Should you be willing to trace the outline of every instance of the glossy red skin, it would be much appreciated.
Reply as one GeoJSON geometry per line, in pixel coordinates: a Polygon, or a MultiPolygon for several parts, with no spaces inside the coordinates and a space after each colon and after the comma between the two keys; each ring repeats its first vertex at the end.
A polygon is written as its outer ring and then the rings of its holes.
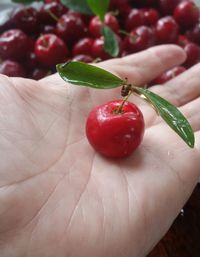
{"type": "Polygon", "coordinates": [[[116,11],[116,10],[118,11],[120,16],[124,17],[125,15],[129,15],[127,14],[131,11],[131,7],[130,4],[128,0],[110,0],[109,9],[109,10],[116,11]]]}
{"type": "Polygon", "coordinates": [[[94,59],[90,55],[80,54],[79,55],[75,55],[72,59],[74,61],[79,61],[87,63],[92,63],[94,59]]]}
{"type": "Polygon", "coordinates": [[[41,64],[48,66],[52,66],[58,64],[58,63],[66,61],[68,54],[68,50],[65,44],[62,39],[53,34],[44,34],[38,38],[35,44],[35,53],[38,60],[41,64]]]}
{"type": "Polygon", "coordinates": [[[200,62],[200,48],[197,44],[193,43],[188,43],[190,44],[187,44],[184,48],[185,51],[187,56],[186,62],[183,64],[188,68],[189,68],[194,65],[200,62]]]}
{"type": "Polygon", "coordinates": [[[0,64],[0,74],[2,74],[6,75],[10,77],[25,77],[26,73],[25,70],[21,64],[15,61],[7,60],[6,60],[0,64]]]}
{"type": "Polygon", "coordinates": [[[104,41],[102,37],[101,38],[95,39],[92,46],[91,51],[93,57],[96,58],[100,58],[101,60],[105,60],[111,58],[111,56],[107,53],[105,52],[104,47],[104,41]]]}
{"type": "Polygon", "coordinates": [[[182,73],[187,69],[182,66],[176,66],[178,67],[174,67],[174,68],[167,71],[162,74],[154,80],[151,84],[163,84],[168,81],[172,79],[182,73]]]}
{"type": "Polygon", "coordinates": [[[188,38],[188,39],[195,43],[200,45],[200,22],[198,23],[191,29],[187,31],[186,30],[186,34],[188,38]]]}
{"type": "Polygon", "coordinates": [[[74,46],[72,50],[72,54],[74,55],[78,55],[82,54],[87,55],[91,55],[91,50],[93,43],[94,40],[90,38],[82,38],[84,39],[80,39],[74,46]]]}
{"type": "Polygon", "coordinates": [[[29,49],[29,41],[27,35],[22,31],[18,29],[11,29],[1,34],[0,39],[0,58],[5,59],[19,59],[21,60],[27,53],[29,49]]]}
{"type": "Polygon", "coordinates": [[[160,17],[160,15],[157,10],[152,8],[147,8],[149,9],[145,8],[147,9],[143,9],[143,14],[144,24],[150,26],[152,26],[156,24],[160,17]]]}
{"type": "Polygon", "coordinates": [[[38,30],[38,17],[39,19],[38,11],[34,8],[31,6],[20,6],[16,8],[15,8],[11,15],[11,20],[15,27],[20,29],[26,32],[27,33],[32,33],[38,30]]]}
{"type": "Polygon", "coordinates": [[[137,27],[145,24],[144,15],[144,14],[143,10],[137,9],[132,9],[126,19],[125,24],[125,30],[130,31],[136,28],[137,27]]]}
{"type": "Polygon", "coordinates": [[[87,120],[86,127],[86,133],[88,140],[95,150],[101,154],[107,157],[116,158],[120,158],[128,156],[135,151],[142,141],[144,132],[144,121],[143,116],[141,112],[135,104],[128,102],[126,102],[123,108],[123,113],[115,114],[114,111],[119,107],[122,102],[121,100],[117,100],[106,103],[100,106],[95,107],[90,113],[87,120]]]}
{"type": "Polygon", "coordinates": [[[45,4],[42,6],[39,12],[39,18],[42,23],[47,24],[55,24],[56,22],[56,20],[48,13],[50,12],[58,19],[64,14],[69,10],[65,7],[65,6],[58,2],[54,1],[51,2],[46,4],[45,4]]]}
{"type": "Polygon", "coordinates": [[[130,36],[127,36],[124,40],[124,50],[130,53],[134,53],[148,48],[149,47],[153,46],[155,42],[155,36],[153,30],[149,27],[145,26],[141,26],[130,32],[130,36]]]}
{"type": "Polygon", "coordinates": [[[80,17],[75,17],[74,15],[66,14],[64,15],[62,15],[58,21],[56,27],[56,31],[57,35],[64,39],[67,44],[69,44],[73,43],[86,35],[87,29],[83,21],[80,17]]]}
{"type": "Polygon", "coordinates": [[[175,20],[171,16],[167,16],[158,20],[157,25],[156,23],[155,31],[158,44],[159,43],[174,43],[177,41],[179,32],[179,27],[175,20]]]}
{"type": "Polygon", "coordinates": [[[56,34],[56,30],[55,26],[51,25],[45,25],[43,26],[42,26],[40,30],[42,34],[47,34],[51,33],[52,34],[56,34]]]}
{"type": "MultiPolygon", "coordinates": [[[[92,37],[97,38],[101,36],[101,33],[102,23],[99,18],[99,17],[96,16],[92,18],[89,24],[89,32],[92,37]]],[[[108,13],[108,14],[105,15],[105,24],[109,27],[116,33],[120,32],[119,31],[119,25],[118,21],[115,16],[112,15],[108,13]]]]}
{"type": "Polygon", "coordinates": [[[47,76],[48,75],[50,75],[50,71],[49,70],[42,67],[38,67],[34,69],[31,71],[30,77],[35,80],[39,80],[47,76]]]}
{"type": "Polygon", "coordinates": [[[200,16],[200,12],[198,7],[195,5],[193,1],[192,1],[187,0],[182,2],[175,8],[174,13],[173,15],[176,21],[182,26],[186,28],[190,28],[194,26],[198,21],[200,16]]]}
{"type": "Polygon", "coordinates": [[[165,15],[172,15],[174,11],[174,10],[176,7],[181,1],[182,0],[159,0],[158,3],[159,8],[161,13],[165,15]]]}
{"type": "Polygon", "coordinates": [[[182,47],[183,47],[189,43],[190,43],[190,42],[186,36],[185,35],[181,35],[181,33],[178,37],[178,39],[176,43],[177,44],[182,47]]]}

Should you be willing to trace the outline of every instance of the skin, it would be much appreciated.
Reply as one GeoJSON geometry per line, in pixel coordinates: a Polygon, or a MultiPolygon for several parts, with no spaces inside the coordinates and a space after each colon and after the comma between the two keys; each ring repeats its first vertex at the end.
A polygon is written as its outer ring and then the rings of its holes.
{"type": "MultiPolygon", "coordinates": [[[[141,109],[145,117],[146,129],[143,142],[136,152],[128,158],[119,160],[107,159],[99,155],[90,147],[85,136],[84,127],[88,112],[96,105],[120,97],[120,89],[110,90],[92,90],[87,88],[68,85],[57,75],[45,78],[37,82],[29,79],[0,77],[1,90],[0,95],[0,157],[0,257],[8,257],[106,257],[144,257],[165,234],[192,192],[200,175],[199,143],[200,129],[199,118],[200,97],[199,79],[200,65],[196,65],[186,72],[162,86],[154,86],[152,90],[177,105],[190,121],[195,132],[196,142],[195,148],[191,149],[160,119],[149,105],[133,97],[129,99],[135,102],[141,109]]],[[[128,77],[130,82],[140,85],[152,80],[162,72],[182,63],[186,58],[184,52],[177,46],[168,45],[154,47],[148,50],[120,59],[111,60],[98,64],[123,78],[128,77]]]]}

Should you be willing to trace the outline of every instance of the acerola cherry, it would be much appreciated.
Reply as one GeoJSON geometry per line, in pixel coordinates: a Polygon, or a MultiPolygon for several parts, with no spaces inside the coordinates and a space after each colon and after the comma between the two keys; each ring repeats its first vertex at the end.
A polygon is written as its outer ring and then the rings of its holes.
{"type": "Polygon", "coordinates": [[[15,8],[11,15],[11,20],[15,27],[21,29],[27,33],[31,33],[37,31],[38,27],[38,11],[34,8],[31,6],[20,6],[16,8],[15,8]]]}
{"type": "Polygon", "coordinates": [[[172,79],[182,73],[186,70],[185,68],[181,66],[176,66],[178,67],[175,67],[165,72],[158,77],[154,80],[153,80],[151,84],[153,85],[156,84],[163,84],[171,79],[172,79]]]}
{"type": "Polygon", "coordinates": [[[65,44],[62,39],[53,34],[44,34],[38,38],[35,44],[35,52],[36,56],[40,63],[41,63],[47,66],[52,66],[58,64],[58,63],[66,61],[68,54],[68,50],[65,44]]]}
{"type": "Polygon", "coordinates": [[[86,125],[86,133],[88,140],[95,150],[106,157],[117,158],[125,157],[131,154],[140,144],[142,140],[144,132],[144,121],[143,116],[141,112],[137,106],[129,102],[125,102],[121,111],[118,114],[118,109],[122,103],[122,100],[115,100],[107,103],[96,107],[91,111],[88,117],[86,125]]]}
{"type": "Polygon", "coordinates": [[[42,67],[38,67],[34,69],[33,69],[31,73],[30,72],[30,77],[35,80],[39,80],[47,76],[48,75],[52,74],[51,73],[49,70],[42,67]]]}
{"type": "Polygon", "coordinates": [[[143,10],[136,9],[132,9],[129,14],[125,22],[125,29],[128,31],[130,31],[136,28],[137,27],[145,24],[144,18],[144,14],[143,10]]]}
{"type": "Polygon", "coordinates": [[[173,43],[177,41],[179,32],[179,27],[175,20],[170,16],[166,16],[158,20],[157,25],[156,23],[155,33],[156,31],[156,36],[158,43],[173,43]]]}
{"type": "Polygon", "coordinates": [[[82,38],[84,39],[80,39],[74,46],[72,50],[73,55],[81,55],[79,54],[89,55],[91,54],[91,50],[93,43],[93,39],[89,38],[82,38]]]}
{"type": "Polygon", "coordinates": [[[187,58],[184,64],[187,68],[188,68],[198,63],[199,61],[200,63],[200,48],[197,44],[193,43],[191,43],[187,44],[184,48],[185,52],[186,52],[187,58]]]}
{"type": "Polygon", "coordinates": [[[173,12],[176,7],[180,2],[182,0],[158,0],[159,10],[160,8],[161,13],[165,15],[169,15],[173,14],[173,12]]]}
{"type": "Polygon", "coordinates": [[[3,33],[0,37],[0,57],[3,59],[21,59],[27,54],[29,47],[29,41],[27,35],[22,31],[18,29],[12,29],[3,33]]]}
{"type": "Polygon", "coordinates": [[[58,2],[54,1],[51,2],[43,5],[42,6],[39,12],[39,17],[41,22],[47,24],[49,24],[56,23],[56,19],[57,19],[62,15],[66,13],[68,9],[65,6],[58,2]]]}
{"type": "Polygon", "coordinates": [[[92,46],[91,51],[93,57],[96,58],[100,58],[101,60],[105,60],[111,58],[111,56],[107,53],[105,52],[104,47],[104,40],[102,36],[101,38],[95,39],[92,46]]]}
{"type": "MultiPolygon", "coordinates": [[[[89,24],[89,31],[92,37],[97,38],[101,36],[101,33],[102,23],[99,18],[99,17],[96,16],[92,18],[89,24]]],[[[119,29],[119,25],[117,20],[116,17],[108,13],[105,16],[105,24],[109,27],[116,33],[118,33],[119,29]]]]}
{"type": "Polygon", "coordinates": [[[15,61],[7,60],[5,60],[2,64],[1,62],[0,69],[0,74],[2,74],[6,75],[10,77],[25,77],[25,71],[22,65],[19,63],[15,61]]]}
{"type": "Polygon", "coordinates": [[[193,41],[191,42],[195,42],[195,43],[200,45],[200,22],[198,23],[191,29],[187,31],[186,30],[186,34],[189,40],[193,41]]]}
{"type": "Polygon", "coordinates": [[[143,9],[144,24],[150,26],[155,25],[156,23],[160,17],[160,16],[157,10],[152,8],[148,8],[150,9],[143,9]]]}
{"type": "Polygon", "coordinates": [[[184,28],[189,28],[194,26],[198,21],[200,16],[200,12],[198,7],[197,7],[193,1],[187,0],[182,2],[175,8],[174,13],[174,15],[173,15],[175,19],[179,24],[180,25],[186,27],[184,28]]]}
{"type": "Polygon", "coordinates": [[[153,30],[149,27],[145,26],[141,26],[130,32],[130,35],[125,38],[124,41],[124,50],[130,53],[138,52],[147,48],[154,45],[155,41],[155,36],[153,30]]]}
{"type": "Polygon", "coordinates": [[[67,44],[70,44],[83,37],[84,37],[87,31],[87,29],[83,21],[80,17],[68,14],[65,14],[61,16],[57,23],[56,28],[56,32],[61,38],[65,40],[67,44]]]}

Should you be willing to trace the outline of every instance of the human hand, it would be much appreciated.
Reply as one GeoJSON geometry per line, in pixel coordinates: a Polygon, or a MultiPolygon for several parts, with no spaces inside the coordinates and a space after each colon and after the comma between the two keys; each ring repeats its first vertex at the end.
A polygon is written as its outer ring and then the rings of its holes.
{"type": "MultiPolygon", "coordinates": [[[[26,79],[1,77],[0,108],[0,154],[1,158],[0,173],[0,257],[124,257],[145,256],[167,231],[182,207],[192,192],[200,175],[199,166],[199,141],[196,140],[196,149],[191,149],[159,118],[151,107],[135,98],[129,98],[138,104],[145,117],[146,129],[142,144],[129,158],[118,160],[107,159],[99,155],[90,147],[85,136],[85,122],[89,111],[94,106],[120,97],[120,90],[95,90],[66,84],[57,74],[43,79],[38,82],[26,79]]],[[[176,46],[158,46],[143,52],[120,59],[106,61],[100,64],[104,68],[119,75],[123,78],[128,77],[131,82],[137,85],[145,84],[154,78],[160,73],[184,61],[185,56],[181,49],[176,46]]],[[[198,111],[200,104],[199,72],[200,66],[196,66],[162,86],[152,87],[152,90],[177,105],[189,120],[195,132],[196,139],[200,136],[200,115],[198,111]]]]}

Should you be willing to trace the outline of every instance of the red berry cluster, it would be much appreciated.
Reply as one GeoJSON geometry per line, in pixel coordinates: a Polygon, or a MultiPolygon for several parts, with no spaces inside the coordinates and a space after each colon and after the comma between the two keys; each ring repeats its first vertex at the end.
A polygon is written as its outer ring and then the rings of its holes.
{"type": "MultiPolygon", "coordinates": [[[[55,64],[69,60],[75,60],[87,62],[91,62],[98,58],[102,60],[112,58],[104,49],[104,40],[101,34],[101,30],[102,24],[98,17],[94,16],[85,15],[69,10],[58,0],[46,0],[38,9],[30,5],[16,7],[10,14],[8,18],[3,20],[0,24],[0,58],[2,61],[0,67],[0,73],[12,76],[22,76],[35,79],[39,79],[50,73],[55,72],[55,64]]],[[[176,67],[172,70],[162,75],[152,83],[163,83],[187,69],[200,61],[200,12],[198,8],[192,0],[111,0],[109,10],[105,17],[105,24],[111,28],[116,34],[119,42],[120,52],[120,56],[123,56],[140,51],[157,44],[174,43],[183,47],[187,55],[187,59],[182,67],[176,67]]]]}

